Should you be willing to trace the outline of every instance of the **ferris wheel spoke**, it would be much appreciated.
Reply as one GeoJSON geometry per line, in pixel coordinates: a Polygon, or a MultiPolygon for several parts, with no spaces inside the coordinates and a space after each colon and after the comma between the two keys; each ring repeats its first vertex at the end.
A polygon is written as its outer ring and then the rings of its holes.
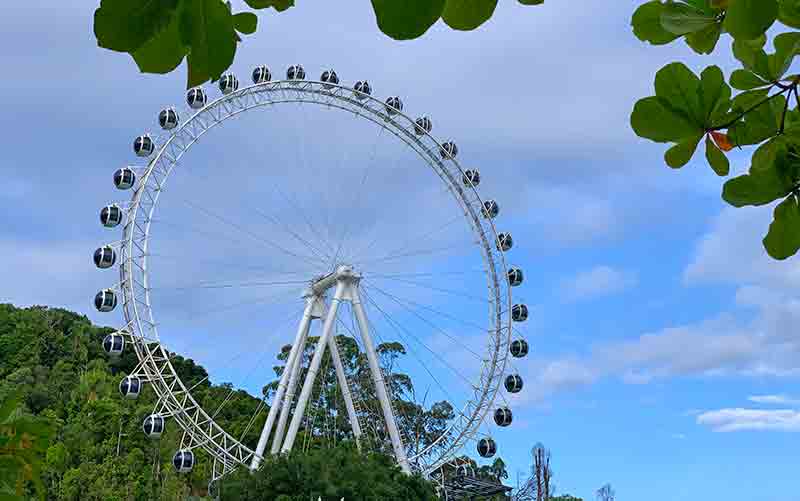
{"type": "Polygon", "coordinates": [[[365,293],[365,297],[382,316],[386,322],[404,342],[412,356],[434,382],[451,404],[454,412],[464,418],[469,419],[461,410],[458,405],[458,401],[454,399],[451,393],[439,380],[424,361],[419,357],[411,343],[408,342],[409,337],[413,339],[420,345],[428,351],[432,353],[444,366],[461,378],[471,390],[475,388],[472,383],[438,354],[415,336],[399,322],[394,319],[371,298],[368,293],[365,293]]]}
{"type": "Polygon", "coordinates": [[[193,290],[216,289],[241,288],[256,287],[263,287],[287,285],[295,285],[308,284],[309,280],[296,280],[292,281],[276,281],[270,282],[248,281],[228,283],[204,283],[204,282],[181,286],[159,287],[152,287],[151,290],[193,290]]]}
{"type": "Polygon", "coordinates": [[[452,271],[426,272],[393,273],[365,273],[364,275],[368,277],[393,278],[433,278],[445,276],[478,274],[485,274],[485,270],[479,270],[452,271]]]}
{"type": "MultiPolygon", "coordinates": [[[[313,171],[313,164],[308,160],[306,142],[306,132],[308,129],[306,122],[306,107],[301,103],[297,103],[298,111],[292,114],[291,125],[291,129],[296,139],[293,143],[298,146],[299,151],[298,156],[303,169],[307,174],[309,180],[313,180],[317,178],[318,174],[313,171]]],[[[333,243],[335,239],[331,232],[332,227],[328,211],[316,211],[321,217],[325,233],[324,237],[314,224],[306,212],[298,208],[300,214],[308,226],[321,242],[324,241],[327,248],[333,252],[333,243]]],[[[329,199],[326,190],[317,189],[317,185],[313,182],[305,183],[305,189],[313,191],[313,199],[321,201],[324,207],[330,207],[329,199]]],[[[289,198],[285,193],[281,192],[282,196],[288,200],[289,198]]]]}
{"type": "MultiPolygon", "coordinates": [[[[450,334],[414,309],[408,306],[406,302],[401,300],[395,296],[371,284],[369,289],[373,289],[392,300],[393,302],[412,314],[429,326],[466,350],[480,361],[482,361],[483,357],[467,346],[458,338],[450,334]]],[[[468,324],[470,325],[478,327],[481,332],[486,332],[486,329],[475,324],[468,324]]],[[[442,316],[446,315],[429,308],[422,308],[436,313],[442,316]]],[[[420,307],[419,303],[412,303],[420,307]]],[[[455,319],[457,318],[447,315],[450,318],[455,319]]]]}
{"type": "MultiPolygon", "coordinates": [[[[373,141],[370,154],[367,161],[363,162],[360,182],[357,187],[352,207],[357,208],[357,214],[366,214],[363,205],[363,197],[366,192],[365,187],[370,173],[375,169],[375,159],[379,143],[385,129],[385,127],[381,125],[373,141]]],[[[350,232],[352,228],[352,223],[346,222],[341,236],[339,242],[334,260],[334,265],[347,241],[350,232]]]]}
{"type": "MultiPolygon", "coordinates": [[[[360,268],[366,264],[373,265],[381,263],[392,263],[407,258],[425,256],[432,256],[452,251],[456,246],[452,245],[441,247],[437,247],[399,254],[391,255],[378,258],[358,261],[356,263],[360,268]]],[[[369,267],[364,267],[365,271],[369,269],[369,267]]]]}
{"type": "MultiPolygon", "coordinates": [[[[312,269],[292,270],[293,271],[281,270],[271,267],[260,265],[255,265],[237,262],[237,260],[225,259],[199,259],[194,256],[193,262],[201,264],[220,266],[224,266],[229,268],[245,270],[256,272],[263,272],[279,276],[296,276],[309,277],[313,275],[316,271],[312,269]]],[[[183,263],[186,259],[186,255],[178,255],[159,253],[148,253],[146,257],[161,259],[183,263]]]]}
{"type": "MultiPolygon", "coordinates": [[[[294,198],[285,193],[276,185],[273,190],[280,195],[292,208],[301,218],[310,231],[324,248],[330,249],[324,252],[321,248],[319,251],[327,256],[332,252],[330,250],[332,246],[330,239],[330,235],[326,236],[323,236],[322,232],[316,227],[307,213],[294,198]]],[[[323,262],[327,262],[327,259],[322,259],[323,262]]]]}
{"type": "MultiPolygon", "coordinates": [[[[383,289],[378,287],[374,283],[369,285],[370,287],[390,297],[411,307],[418,308],[425,310],[463,325],[482,332],[486,332],[487,331],[486,327],[466,320],[462,318],[421,303],[405,298],[400,297],[393,293],[389,293],[383,289]]],[[[367,275],[367,279],[369,277],[375,275],[367,275]]]]}
{"type": "MultiPolygon", "coordinates": [[[[402,256],[407,254],[419,242],[427,242],[430,237],[436,235],[445,230],[457,222],[463,220],[463,216],[459,215],[432,229],[426,230],[419,234],[412,236],[404,241],[401,245],[390,250],[382,255],[375,258],[364,261],[361,263],[367,263],[371,261],[380,261],[386,258],[391,258],[395,256],[402,256]]],[[[374,246],[382,236],[378,235],[365,247],[357,252],[356,255],[366,255],[374,246]]]]}
{"type": "Polygon", "coordinates": [[[234,222],[203,207],[196,205],[189,201],[184,199],[183,202],[189,206],[215,219],[236,229],[249,237],[253,240],[263,245],[280,251],[292,257],[300,259],[306,262],[313,262],[320,263],[320,267],[324,269],[324,262],[313,256],[304,255],[293,252],[273,242],[269,241],[234,222]]]}
{"type": "Polygon", "coordinates": [[[319,248],[301,236],[287,225],[274,217],[262,211],[255,207],[248,205],[247,208],[252,211],[261,216],[266,220],[273,223],[277,227],[281,228],[289,234],[301,244],[305,246],[315,254],[318,258],[324,262],[330,258],[327,252],[319,248]]]}
{"type": "MultiPolygon", "coordinates": [[[[273,354],[265,346],[262,349],[258,350],[259,354],[256,362],[237,387],[232,385],[226,396],[211,416],[212,420],[217,417],[228,403],[242,397],[242,392],[251,381],[256,372],[261,369],[268,356],[273,354]]],[[[289,315],[270,329],[279,332],[287,328],[293,320],[297,320],[297,311],[292,311],[289,315]]],[[[266,400],[266,395],[263,395],[246,430],[241,437],[244,437],[252,423],[256,418],[266,400]]],[[[228,360],[226,367],[230,367],[234,361],[241,359],[244,355],[252,353],[253,349],[248,346],[235,357],[228,360]]]]}
{"type": "Polygon", "coordinates": [[[389,324],[396,326],[400,330],[397,330],[398,334],[402,331],[433,355],[442,365],[448,369],[465,383],[468,388],[472,389],[474,386],[470,380],[451,364],[438,352],[431,348],[418,337],[396,320],[377,304],[370,294],[365,292],[364,294],[370,304],[382,314],[389,324]]]}
{"type": "Polygon", "coordinates": [[[484,303],[488,303],[492,304],[491,300],[484,297],[471,295],[458,290],[448,289],[434,286],[411,280],[399,278],[387,278],[375,277],[370,281],[390,281],[397,282],[441,293],[460,297],[474,301],[484,303]]]}
{"type": "Polygon", "coordinates": [[[259,297],[255,299],[251,299],[223,306],[218,308],[199,310],[188,312],[189,320],[189,324],[207,316],[212,316],[223,312],[227,312],[250,306],[271,304],[275,305],[295,298],[296,290],[282,292],[273,296],[265,297],[259,297]],[[291,292],[292,296],[288,295],[291,292]]]}
{"type": "MultiPolygon", "coordinates": [[[[447,229],[459,221],[463,222],[463,215],[458,215],[439,226],[431,230],[426,229],[418,235],[413,235],[405,240],[401,247],[392,249],[386,254],[392,254],[406,251],[412,249],[417,242],[424,241],[431,236],[436,235],[447,229]]],[[[381,226],[377,224],[378,220],[376,215],[373,219],[372,224],[365,224],[363,228],[370,228],[364,236],[363,240],[369,243],[352,254],[355,256],[366,255],[377,243],[383,237],[380,233],[374,237],[370,239],[371,235],[381,226]]],[[[440,195],[450,191],[448,188],[442,188],[436,192],[440,195]]]]}

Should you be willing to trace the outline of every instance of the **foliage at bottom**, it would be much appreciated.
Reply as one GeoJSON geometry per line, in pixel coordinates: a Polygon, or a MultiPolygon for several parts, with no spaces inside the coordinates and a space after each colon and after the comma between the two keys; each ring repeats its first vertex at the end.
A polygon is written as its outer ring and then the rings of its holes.
{"type": "Polygon", "coordinates": [[[238,471],[223,481],[220,494],[221,500],[274,501],[305,500],[318,498],[327,499],[364,500],[372,499],[391,500],[437,500],[433,486],[419,476],[408,476],[399,469],[390,457],[380,454],[362,454],[352,447],[343,446],[330,449],[315,449],[304,454],[282,455],[268,460],[259,471],[251,474],[248,470],[238,471]]]}

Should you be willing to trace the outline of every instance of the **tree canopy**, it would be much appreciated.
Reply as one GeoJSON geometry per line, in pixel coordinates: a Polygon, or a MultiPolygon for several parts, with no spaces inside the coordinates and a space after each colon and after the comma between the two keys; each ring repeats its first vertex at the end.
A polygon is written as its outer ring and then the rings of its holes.
{"type": "Polygon", "coordinates": [[[409,476],[403,473],[390,456],[383,454],[362,454],[353,447],[342,446],[331,449],[315,449],[303,454],[280,455],[269,458],[258,472],[251,474],[247,470],[238,471],[222,482],[220,500],[232,500],[269,501],[297,499],[317,499],[318,495],[325,499],[354,499],[409,500],[432,501],[437,499],[433,486],[418,476],[409,476]]]}

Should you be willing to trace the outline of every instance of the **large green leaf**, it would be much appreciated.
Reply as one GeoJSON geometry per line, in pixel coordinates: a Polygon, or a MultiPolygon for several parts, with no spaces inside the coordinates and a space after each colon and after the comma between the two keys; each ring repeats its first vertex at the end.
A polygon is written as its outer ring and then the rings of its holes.
{"type": "Polygon", "coordinates": [[[770,82],[767,82],[757,75],[748,70],[738,69],[731,74],[730,81],[732,87],[741,90],[750,90],[771,85],[770,82]]]}
{"type": "Polygon", "coordinates": [[[671,108],[684,115],[699,126],[703,123],[699,99],[700,79],[687,67],[681,63],[671,63],[657,72],[655,79],[655,94],[671,108]]]}
{"type": "Polygon", "coordinates": [[[233,18],[234,26],[237,31],[244,34],[253,34],[257,29],[257,23],[258,19],[255,14],[248,12],[234,14],[233,18]]]}
{"type": "Polygon", "coordinates": [[[473,30],[491,18],[499,0],[446,0],[445,6],[441,13],[441,17],[446,24],[452,28],[458,30],[473,30]]]}
{"type": "Polygon", "coordinates": [[[666,106],[660,98],[654,96],[639,100],[635,105],[631,117],[631,126],[637,135],[657,142],[675,142],[702,132],[701,128],[687,117],[666,106]]]}
{"type": "Polygon", "coordinates": [[[702,124],[705,129],[710,129],[714,123],[727,113],[730,107],[731,101],[731,90],[725,81],[724,75],[719,67],[715,66],[709,66],[702,71],[699,90],[700,110],[701,114],[702,124]]]}
{"type": "Polygon", "coordinates": [[[777,0],[730,0],[724,22],[724,28],[736,39],[752,40],[760,36],[766,32],[776,19],[778,14],[778,9],[777,0]]]}
{"type": "Polygon", "coordinates": [[[690,161],[696,150],[699,143],[703,136],[702,132],[693,136],[683,139],[665,153],[665,160],[668,166],[675,168],[679,168],[684,166],[690,161]]]}
{"type": "Polygon", "coordinates": [[[751,161],[750,173],[762,169],[776,169],[777,158],[785,158],[788,152],[787,147],[787,143],[784,136],[777,136],[760,145],[753,155],[751,161]]]}
{"type": "Polygon", "coordinates": [[[445,5],[445,0],[371,0],[377,23],[380,30],[387,35],[396,40],[404,40],[417,38],[426,32],[440,17],[445,5]]]}
{"type": "Polygon", "coordinates": [[[800,49],[800,33],[796,32],[791,32],[787,33],[783,33],[775,37],[773,42],[775,49],[775,54],[768,56],[768,63],[772,80],[778,80],[785,75],[792,63],[794,58],[800,49]]]}
{"type": "Polygon", "coordinates": [[[760,38],[758,43],[739,40],[735,40],[732,45],[733,53],[736,58],[741,62],[745,69],[750,71],[765,80],[772,81],[769,65],[769,60],[767,55],[763,48],[763,43],[759,42],[765,38],[760,38]]]}
{"type": "Polygon", "coordinates": [[[210,79],[217,80],[226,69],[232,64],[236,50],[236,36],[233,23],[233,17],[226,5],[219,0],[196,0],[192,7],[184,9],[181,16],[180,30],[182,39],[189,49],[187,58],[189,66],[187,87],[196,86],[210,79]]]}
{"type": "Polygon", "coordinates": [[[721,23],[714,23],[699,31],[685,35],[685,41],[689,47],[699,54],[711,54],[714,50],[722,32],[722,27],[721,23]]]}
{"type": "MultiPolygon", "coordinates": [[[[741,93],[735,100],[735,107],[747,112],[742,121],[736,123],[730,127],[729,134],[736,145],[746,145],[757,144],[778,134],[780,129],[781,119],[786,102],[786,98],[781,95],[762,102],[758,101],[752,104],[741,101],[741,93]]],[[[756,96],[756,91],[748,91],[756,96]]]]}
{"type": "Polygon", "coordinates": [[[768,165],[763,165],[759,168],[751,167],[749,173],[732,179],[726,182],[723,188],[722,198],[730,204],[736,207],[765,205],[788,195],[791,191],[796,182],[798,167],[786,154],[775,157],[775,161],[768,165]]]}
{"type": "Polygon", "coordinates": [[[179,0],[101,0],[100,7],[94,12],[94,32],[99,46],[108,49],[124,52],[131,52],[137,49],[168,25],[178,4],[179,0]]]}
{"type": "Polygon", "coordinates": [[[768,233],[763,240],[763,244],[769,255],[775,259],[783,260],[797,253],[800,248],[800,208],[796,195],[791,195],[777,205],[773,213],[773,221],[770,225],[768,233]]]}
{"type": "Polygon", "coordinates": [[[780,0],[779,5],[779,9],[778,20],[782,23],[796,29],[800,29],[800,0],[780,0]]]}
{"type": "Polygon", "coordinates": [[[248,6],[254,9],[263,9],[271,7],[280,12],[281,12],[293,6],[294,6],[294,0],[245,0],[248,6]]]}
{"type": "Polygon", "coordinates": [[[655,45],[663,45],[671,42],[680,36],[667,31],[661,24],[661,16],[666,6],[659,0],[653,0],[642,5],[634,12],[631,22],[635,36],[641,40],[649,42],[655,45]]]}
{"type": "Polygon", "coordinates": [[[676,35],[685,35],[703,30],[717,23],[716,16],[707,13],[693,6],[684,3],[674,2],[665,3],[660,19],[662,27],[667,31],[676,35]]]}
{"type": "Polygon", "coordinates": [[[709,164],[717,175],[722,176],[726,176],[729,174],[730,166],[729,160],[721,150],[717,146],[711,138],[709,134],[706,138],[706,158],[709,164]]]}
{"type": "Polygon", "coordinates": [[[182,41],[179,27],[180,23],[180,15],[176,13],[168,26],[134,52],[131,55],[139,68],[141,72],[163,74],[173,71],[183,61],[187,50],[182,41]]]}

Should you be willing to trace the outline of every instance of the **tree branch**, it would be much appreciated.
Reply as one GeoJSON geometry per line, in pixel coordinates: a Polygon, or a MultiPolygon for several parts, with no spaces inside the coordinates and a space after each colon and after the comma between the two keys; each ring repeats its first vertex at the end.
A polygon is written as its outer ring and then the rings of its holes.
{"type": "Polygon", "coordinates": [[[706,132],[719,131],[717,130],[727,129],[731,126],[737,122],[747,114],[773,99],[778,96],[785,94],[786,92],[796,88],[798,84],[794,83],[792,85],[778,93],[772,95],[760,101],[751,107],[741,112],[737,117],[722,125],[708,129],[706,132]]]}

